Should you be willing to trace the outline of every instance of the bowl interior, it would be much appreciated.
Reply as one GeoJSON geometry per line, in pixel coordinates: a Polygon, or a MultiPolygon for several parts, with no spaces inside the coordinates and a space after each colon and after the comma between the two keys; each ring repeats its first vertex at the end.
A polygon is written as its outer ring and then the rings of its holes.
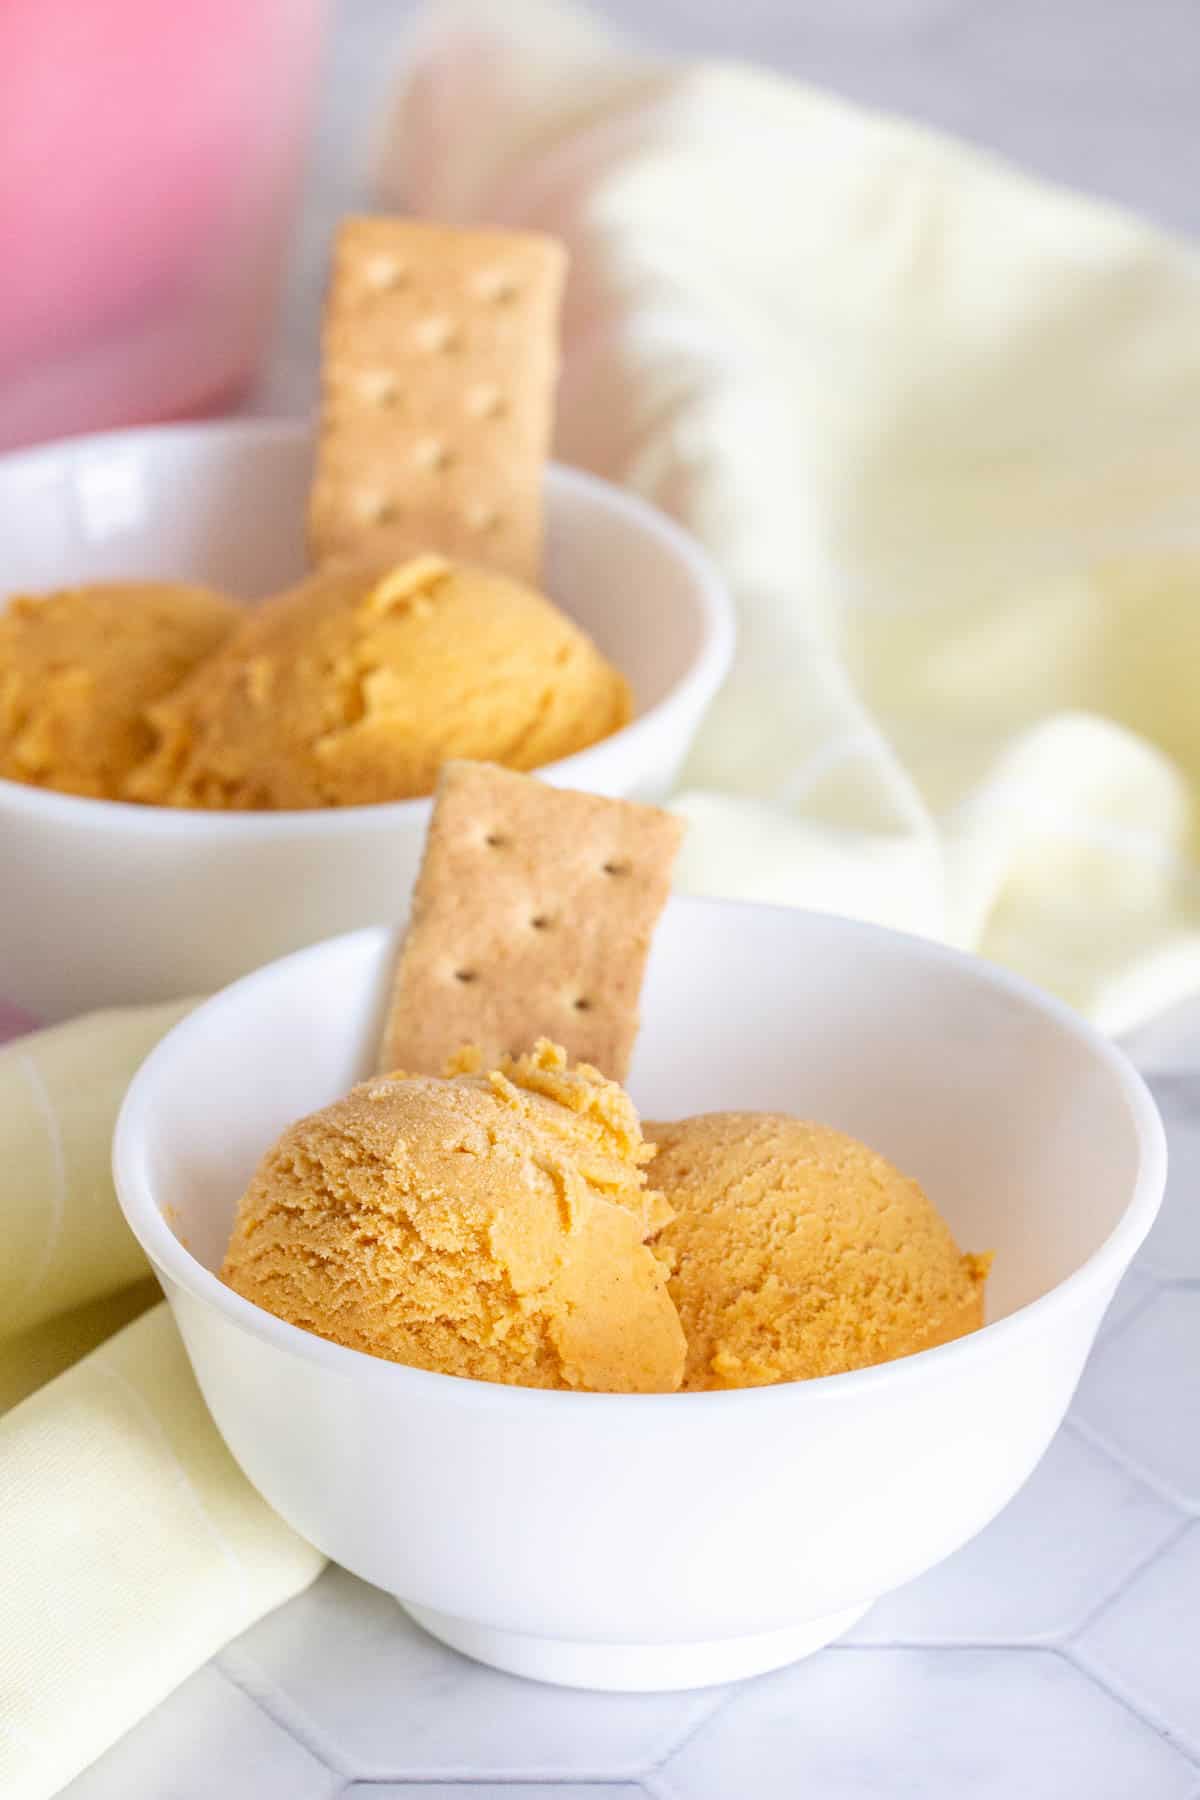
{"type": "MultiPolygon", "coordinates": [[[[995,1251],[988,1318],[1001,1318],[1065,1280],[1102,1245],[1131,1203],[1146,1145],[1148,1101],[1122,1058],[1065,1010],[982,963],[877,928],[781,909],[673,898],[658,930],[644,997],[642,1032],[630,1085],[644,1116],[666,1118],[719,1108],[779,1109],[819,1119],[856,1134],[920,1180],[967,1249],[995,1251]]],[[[151,1253],[168,1262],[179,1258],[154,1214],[163,1213],[188,1251],[210,1270],[218,1269],[239,1194],[263,1152],[287,1122],[333,1099],[370,1071],[396,936],[380,928],[324,943],[256,973],[206,1004],[165,1040],[135,1081],[118,1136],[118,1163],[124,1203],[151,1253]]]]}
{"type": "MultiPolygon", "coordinates": [[[[302,533],[311,467],[311,434],[303,424],[267,422],[234,422],[188,427],[153,428],[75,440],[0,460],[0,517],[5,522],[0,607],[10,594],[109,579],[183,579],[208,583],[250,601],[295,583],[306,571],[302,533]]],[[[640,503],[596,479],[553,465],[546,473],[547,532],[546,589],[631,680],[639,714],[658,704],[692,670],[713,628],[699,591],[709,584],[701,559],[679,532],[640,503]]]]}

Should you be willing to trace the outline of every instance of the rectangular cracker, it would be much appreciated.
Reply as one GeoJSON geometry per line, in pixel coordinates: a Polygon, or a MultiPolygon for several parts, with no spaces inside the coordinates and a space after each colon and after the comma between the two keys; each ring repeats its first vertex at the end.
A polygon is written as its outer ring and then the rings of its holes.
{"type": "Polygon", "coordinates": [[[640,989],[655,924],[665,902],[683,830],[680,820],[657,808],[558,788],[489,764],[451,761],[442,770],[414,897],[411,920],[398,961],[383,1043],[382,1068],[442,1074],[450,1057],[466,1043],[478,1045],[488,1068],[505,1053],[523,1053],[542,1035],[565,1047],[571,1059],[590,1062],[611,1078],[624,1080],[637,1033],[640,989]]]}
{"type": "Polygon", "coordinates": [[[347,553],[374,558],[432,550],[490,566],[537,586],[541,575],[543,468],[549,452],[559,360],[558,319],[567,263],[561,243],[537,234],[468,230],[387,217],[347,219],[337,234],[322,337],[322,397],[315,470],[308,511],[308,549],[315,565],[347,553]]]}

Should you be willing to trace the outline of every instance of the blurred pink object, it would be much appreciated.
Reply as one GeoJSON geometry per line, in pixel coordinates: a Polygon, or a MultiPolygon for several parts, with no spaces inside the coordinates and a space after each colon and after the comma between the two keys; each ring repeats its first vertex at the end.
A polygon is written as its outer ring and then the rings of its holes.
{"type": "Polygon", "coordinates": [[[0,1045],[35,1028],[37,1021],[33,1016],[25,1011],[0,999],[0,1045]]]}
{"type": "Polygon", "coordinates": [[[225,409],[234,403],[253,375],[274,310],[308,126],[325,0],[4,0],[0,7],[0,115],[4,122],[4,153],[0,161],[0,241],[5,247],[0,285],[0,447],[106,426],[225,409]]]}

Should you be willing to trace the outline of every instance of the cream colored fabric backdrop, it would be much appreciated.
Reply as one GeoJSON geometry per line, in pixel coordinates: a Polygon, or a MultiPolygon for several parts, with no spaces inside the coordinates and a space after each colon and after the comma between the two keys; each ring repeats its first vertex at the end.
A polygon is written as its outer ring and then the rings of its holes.
{"type": "Polygon", "coordinates": [[[1200,770],[1200,260],[1141,224],[1036,185],[949,142],[746,67],[655,65],[629,55],[583,17],[547,0],[465,0],[430,15],[382,163],[385,203],[442,217],[537,227],[562,235],[571,250],[559,454],[636,488],[688,523],[717,557],[736,591],[743,640],[736,672],[700,738],[679,804],[693,822],[681,874],[687,887],[846,911],[981,949],[1053,988],[1115,1032],[1200,985],[1197,795],[1200,770]]]}
{"type": "MultiPolygon", "coordinates": [[[[700,739],[680,804],[692,821],[684,878],[694,888],[839,908],[983,948],[1055,987],[1114,1029],[1200,985],[1196,788],[1200,778],[1200,534],[1193,497],[1200,460],[1200,280],[1194,258],[1138,225],[1038,188],[932,137],[744,69],[648,66],[543,0],[479,1],[439,13],[427,29],[385,156],[387,197],[434,215],[542,226],[572,247],[560,452],[636,487],[690,523],[723,564],[737,596],[743,639],[736,673],[700,739]]],[[[215,1435],[163,1306],[143,1314],[155,1292],[120,1220],[107,1171],[110,1129],[125,1082],[179,1007],[83,1019],[0,1051],[0,1406],[0,1783],[7,1800],[44,1800],[229,1638],[311,1580],[321,1560],[258,1501],[215,1435]]]]}

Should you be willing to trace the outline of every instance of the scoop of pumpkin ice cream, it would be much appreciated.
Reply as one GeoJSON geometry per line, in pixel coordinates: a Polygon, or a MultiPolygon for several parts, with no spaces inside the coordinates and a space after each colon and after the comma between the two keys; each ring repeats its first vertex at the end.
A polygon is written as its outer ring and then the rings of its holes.
{"type": "Polygon", "coordinates": [[[16,596],[0,614],[0,777],[88,797],[120,798],[127,773],[149,750],[153,740],[143,712],[214,651],[243,615],[234,601],[201,587],[174,583],[128,582],[89,585],[36,596],[16,596]]]}
{"type": "Polygon", "coordinates": [[[675,1390],[682,1374],[685,1345],[662,1265],[643,1240],[670,1215],[642,1171],[648,1155],[635,1112],[624,1091],[585,1065],[569,1070],[562,1052],[543,1042],[530,1054],[487,1074],[463,1073],[446,1078],[396,1076],[365,1082],[340,1101],[290,1127],[261,1163],[239,1207],[222,1274],[235,1291],[281,1318],[358,1351],[444,1373],[524,1386],[623,1392],[675,1390]]]}
{"type": "Polygon", "coordinates": [[[626,724],[632,712],[629,686],[580,629],[543,596],[499,574],[426,555],[389,569],[341,564],[326,568],[296,588],[259,606],[218,658],[151,712],[158,747],[129,782],[130,798],[199,808],[294,809],[396,800],[431,793],[442,761],[452,758],[493,761],[523,772],[578,751],[626,724]]]}
{"type": "Polygon", "coordinates": [[[684,1389],[720,1389],[805,1379],[882,1363],[961,1336],[983,1324],[984,1283],[990,1258],[960,1254],[950,1230],[918,1185],[855,1139],[832,1129],[775,1114],[728,1112],[645,1127],[658,1148],[648,1174],[676,1212],[656,1243],[672,1270],[669,1284],[688,1342],[684,1389]]]}

